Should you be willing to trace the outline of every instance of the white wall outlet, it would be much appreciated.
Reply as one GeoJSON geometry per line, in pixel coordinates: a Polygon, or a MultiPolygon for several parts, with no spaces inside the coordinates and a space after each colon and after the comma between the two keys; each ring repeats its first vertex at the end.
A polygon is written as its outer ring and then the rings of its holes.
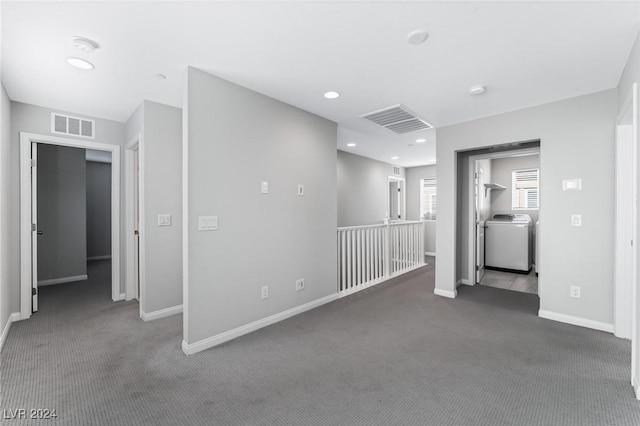
{"type": "Polygon", "coordinates": [[[582,225],[582,220],[581,215],[579,215],[573,214],[575,215],[571,215],[571,226],[577,227],[581,227],[582,225]]]}
{"type": "Polygon", "coordinates": [[[218,216],[198,216],[198,231],[218,231],[218,216]]]}
{"type": "Polygon", "coordinates": [[[269,288],[268,286],[264,286],[262,287],[261,288],[261,299],[267,299],[269,296],[269,288]]]}
{"type": "Polygon", "coordinates": [[[566,179],[562,181],[563,191],[583,190],[582,189],[582,183],[581,179],[566,179]]]}
{"type": "Polygon", "coordinates": [[[298,187],[298,196],[304,196],[304,186],[301,184],[299,184],[298,187]]]}
{"type": "Polygon", "coordinates": [[[269,192],[269,185],[267,181],[262,181],[261,184],[261,193],[266,194],[270,193],[269,192]]]}
{"type": "Polygon", "coordinates": [[[295,287],[296,291],[300,291],[305,289],[305,282],[303,278],[301,279],[296,280],[295,287]]]}
{"type": "Polygon", "coordinates": [[[160,214],[156,217],[158,217],[158,226],[171,226],[171,214],[160,214]]]}
{"type": "Polygon", "coordinates": [[[570,286],[570,297],[573,298],[581,298],[581,287],[577,286],[570,286]]]}

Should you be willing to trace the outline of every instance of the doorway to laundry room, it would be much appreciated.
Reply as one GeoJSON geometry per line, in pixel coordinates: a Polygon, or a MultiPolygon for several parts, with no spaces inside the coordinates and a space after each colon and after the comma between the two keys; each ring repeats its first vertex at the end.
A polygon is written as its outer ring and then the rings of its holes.
{"type": "Polygon", "coordinates": [[[539,143],[534,143],[525,148],[515,145],[516,149],[490,150],[484,153],[469,156],[469,207],[469,276],[466,283],[472,285],[479,285],[532,294],[539,294],[538,279],[539,270],[537,237],[540,224],[539,216],[540,204],[540,154],[539,143]]]}

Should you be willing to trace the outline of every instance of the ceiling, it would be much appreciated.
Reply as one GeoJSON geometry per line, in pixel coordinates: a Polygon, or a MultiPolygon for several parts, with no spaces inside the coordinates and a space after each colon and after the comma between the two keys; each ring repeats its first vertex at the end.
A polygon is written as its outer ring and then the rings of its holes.
{"type": "Polygon", "coordinates": [[[339,123],[338,148],[407,167],[435,163],[435,130],[418,131],[400,136],[358,118],[363,114],[401,103],[437,127],[452,124],[615,87],[640,27],[638,2],[477,2],[241,2],[46,2],[2,2],[2,80],[12,100],[124,122],[144,99],[181,107],[183,75],[186,66],[193,66],[339,123]],[[101,47],[93,54],[82,54],[70,44],[71,36],[83,36],[96,41],[101,47]],[[69,56],[81,56],[96,64],[96,70],[84,71],[70,67],[65,60],[69,56]],[[423,45],[408,44],[406,36],[415,29],[426,29],[430,35],[423,45]],[[474,97],[468,94],[470,85],[486,85],[486,94],[474,97]],[[342,93],[338,99],[326,100],[322,94],[330,89],[342,93]],[[165,81],[154,78],[158,72],[167,75],[165,81]],[[427,139],[418,145],[417,138],[427,139]]]}

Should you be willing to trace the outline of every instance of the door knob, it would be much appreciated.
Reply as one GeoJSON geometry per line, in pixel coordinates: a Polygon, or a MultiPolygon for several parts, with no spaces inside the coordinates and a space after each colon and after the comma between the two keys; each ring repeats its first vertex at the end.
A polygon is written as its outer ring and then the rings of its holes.
{"type": "Polygon", "coordinates": [[[41,230],[37,231],[37,235],[43,235],[43,231],[39,231],[41,230]]]}

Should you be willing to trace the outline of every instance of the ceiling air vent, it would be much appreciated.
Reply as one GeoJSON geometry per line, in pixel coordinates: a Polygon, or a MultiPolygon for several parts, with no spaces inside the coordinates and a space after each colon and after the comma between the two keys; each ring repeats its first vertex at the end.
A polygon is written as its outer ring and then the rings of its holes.
{"type": "Polygon", "coordinates": [[[434,128],[431,124],[424,120],[418,117],[404,106],[402,105],[397,105],[362,115],[361,118],[364,118],[372,122],[398,134],[402,134],[420,130],[434,128]]]}
{"type": "Polygon", "coordinates": [[[56,113],[52,113],[51,118],[51,132],[53,133],[76,136],[94,139],[95,137],[95,121],[76,117],[68,116],[56,113]]]}

